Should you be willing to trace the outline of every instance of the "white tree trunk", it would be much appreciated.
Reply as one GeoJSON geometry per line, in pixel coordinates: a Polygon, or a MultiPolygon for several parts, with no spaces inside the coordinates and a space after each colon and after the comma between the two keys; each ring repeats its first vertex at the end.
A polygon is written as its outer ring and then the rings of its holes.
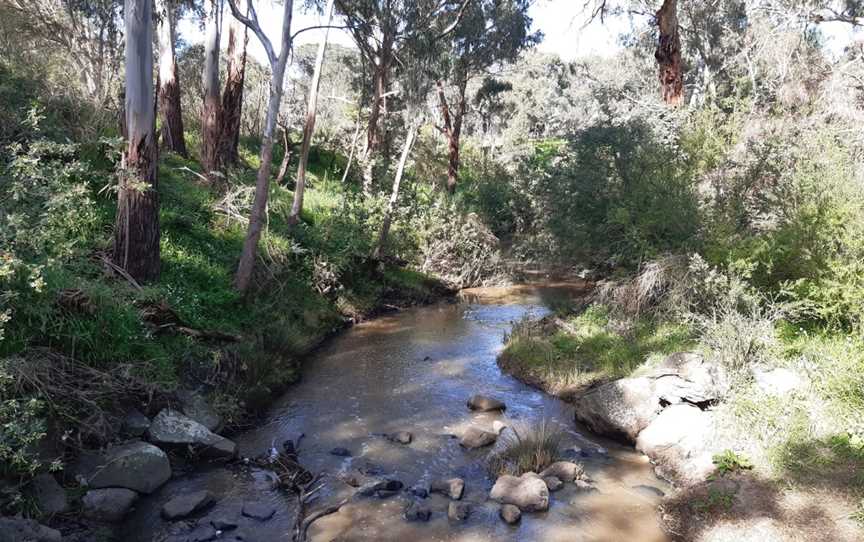
{"type": "MultiPolygon", "coordinates": [[[[288,220],[290,226],[298,223],[302,209],[305,187],[306,168],[315,125],[320,78],[323,66],[329,33],[329,28],[325,32],[323,40],[319,45],[317,53],[315,66],[309,92],[303,137],[293,200],[292,209],[288,220]]],[[[329,27],[333,15],[334,0],[329,0],[326,8],[327,26],[329,27]]]]}
{"type": "Polygon", "coordinates": [[[202,76],[204,95],[204,106],[202,112],[202,126],[201,163],[209,179],[211,172],[219,170],[218,152],[221,124],[220,120],[221,100],[219,78],[220,31],[221,23],[222,0],[208,0],[209,11],[206,23],[205,51],[204,66],[202,76]]]}
{"type": "Polygon", "coordinates": [[[372,256],[373,260],[380,260],[383,255],[398,200],[399,192],[405,166],[418,129],[420,124],[414,121],[409,128],[396,171],[387,208],[386,208],[384,217],[378,240],[372,256]]]}
{"type": "MultiPolygon", "coordinates": [[[[269,183],[272,160],[273,138],[281,104],[286,66],[291,47],[291,25],[293,9],[293,0],[284,0],[280,56],[276,57],[271,44],[259,26],[254,11],[250,9],[251,18],[244,22],[256,35],[262,43],[270,61],[272,72],[268,105],[262,140],[260,164],[257,175],[255,192],[249,225],[235,279],[235,286],[243,295],[247,292],[253,275],[258,245],[266,217],[269,192],[269,183]]],[[[235,17],[242,16],[237,8],[235,0],[229,0],[235,17]]]]}

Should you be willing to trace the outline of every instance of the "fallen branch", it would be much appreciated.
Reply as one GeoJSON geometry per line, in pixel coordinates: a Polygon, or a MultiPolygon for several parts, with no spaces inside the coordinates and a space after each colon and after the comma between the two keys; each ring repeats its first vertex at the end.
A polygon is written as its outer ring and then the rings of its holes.
{"type": "Polygon", "coordinates": [[[302,521],[302,525],[296,540],[298,542],[305,542],[307,537],[307,532],[310,526],[316,521],[321,518],[338,512],[343,506],[349,502],[351,497],[344,499],[338,503],[321,509],[310,515],[302,521]]]}

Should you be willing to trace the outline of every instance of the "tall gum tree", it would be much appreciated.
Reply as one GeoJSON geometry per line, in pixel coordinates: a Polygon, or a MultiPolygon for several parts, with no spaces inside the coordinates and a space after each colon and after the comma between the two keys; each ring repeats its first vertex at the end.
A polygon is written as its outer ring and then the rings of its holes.
{"type": "Polygon", "coordinates": [[[219,159],[219,145],[221,133],[221,100],[219,80],[219,63],[222,9],[222,0],[208,0],[207,4],[208,8],[205,37],[205,54],[202,80],[204,95],[201,124],[202,139],[201,144],[201,162],[207,176],[212,181],[214,177],[214,173],[218,172],[221,166],[219,159]]]}
{"type": "Polygon", "coordinates": [[[419,35],[428,34],[440,25],[441,20],[450,22],[440,33],[439,37],[449,34],[457,26],[471,0],[423,0],[411,1],[389,0],[336,0],[336,8],[344,18],[358,48],[368,66],[371,77],[371,94],[366,131],[366,143],[361,158],[363,165],[363,191],[367,194],[372,192],[373,158],[381,149],[382,143],[388,137],[380,132],[387,113],[387,98],[393,91],[389,89],[397,59],[403,55],[405,47],[419,35]]]}
{"type": "MultiPolygon", "coordinates": [[[[240,128],[242,113],[243,91],[245,76],[247,45],[248,40],[246,27],[236,19],[232,19],[228,29],[227,64],[225,87],[222,96],[220,138],[218,151],[220,164],[225,165],[236,164],[238,160],[238,150],[240,128]]],[[[243,12],[243,1],[239,0],[238,6],[243,12]]]]}
{"type": "Polygon", "coordinates": [[[175,13],[175,6],[173,0],[156,0],[157,18],[157,36],[159,48],[159,77],[158,100],[159,115],[161,120],[161,138],[163,148],[175,152],[180,155],[186,157],[187,153],[184,136],[184,130],[182,116],[180,84],[178,74],[178,68],[175,57],[175,37],[174,33],[175,13]]]}
{"type": "Polygon", "coordinates": [[[531,4],[530,0],[472,0],[463,14],[461,23],[445,38],[448,43],[441,58],[441,76],[437,83],[437,94],[442,123],[436,126],[448,142],[447,191],[453,193],[456,188],[460,163],[460,141],[464,117],[467,111],[466,91],[470,79],[487,73],[490,68],[509,62],[515,61],[521,51],[537,43],[541,37],[540,33],[530,34],[531,20],[527,13],[531,4]],[[454,90],[452,105],[445,90],[445,79],[449,81],[454,90]]]}
{"type": "MultiPolygon", "coordinates": [[[[319,45],[316,57],[314,70],[307,100],[307,108],[305,120],[293,202],[288,221],[291,226],[298,224],[303,206],[303,201],[305,189],[306,169],[315,126],[318,97],[321,76],[329,35],[329,28],[327,28],[322,41],[319,45]]],[[[333,14],[334,0],[328,0],[326,11],[327,26],[329,27],[333,14]]]]}
{"type": "Polygon", "coordinates": [[[677,11],[677,0],[665,0],[656,14],[656,19],[659,30],[658,44],[654,54],[658,64],[662,98],[668,105],[679,105],[683,98],[683,79],[681,47],[677,11]]]}
{"type": "Polygon", "coordinates": [[[160,243],[158,181],[157,172],[158,148],[156,139],[153,80],[153,23],[152,0],[125,0],[124,20],[126,41],[125,60],[126,89],[125,94],[125,115],[128,134],[125,155],[125,169],[120,176],[113,251],[113,261],[134,279],[140,281],[149,281],[158,279],[160,272],[160,243]]]}
{"type": "Polygon", "coordinates": [[[259,169],[257,173],[255,190],[248,228],[235,278],[235,286],[243,295],[247,292],[251,283],[254,271],[258,245],[266,219],[270,182],[274,136],[282,99],[286,66],[292,43],[291,27],[293,8],[293,0],[284,0],[280,50],[278,57],[271,42],[261,28],[258,19],[253,0],[248,0],[248,15],[244,15],[238,7],[236,0],[228,0],[233,16],[253,32],[259,40],[267,55],[271,70],[271,77],[267,110],[262,139],[259,169]]]}

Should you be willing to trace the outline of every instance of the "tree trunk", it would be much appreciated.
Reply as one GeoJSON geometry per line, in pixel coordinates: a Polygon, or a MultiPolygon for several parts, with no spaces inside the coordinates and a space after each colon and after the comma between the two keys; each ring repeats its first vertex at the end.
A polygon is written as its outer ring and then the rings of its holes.
{"type": "MultiPolygon", "coordinates": [[[[296,225],[299,221],[303,205],[305,186],[306,168],[315,125],[320,78],[326,50],[329,32],[326,28],[323,40],[319,45],[317,53],[315,66],[310,87],[298,169],[294,192],[294,197],[291,212],[288,219],[289,225],[296,225]]],[[[326,11],[328,27],[332,19],[334,0],[328,0],[326,11]]]]}
{"type": "Polygon", "coordinates": [[[415,121],[410,127],[402,151],[395,175],[389,201],[384,216],[378,240],[372,256],[372,260],[380,260],[384,253],[389,233],[398,199],[401,182],[405,166],[419,126],[415,121]]]}
{"type": "Polygon", "coordinates": [[[276,185],[282,185],[287,172],[290,161],[290,153],[291,145],[289,138],[287,126],[282,126],[284,149],[284,153],[276,179],[276,185]]]}
{"type": "Polygon", "coordinates": [[[221,107],[219,83],[220,22],[222,5],[221,0],[209,0],[210,11],[206,24],[205,53],[205,61],[203,73],[204,104],[202,112],[202,121],[201,163],[207,177],[212,181],[222,166],[219,162],[219,143],[221,132],[221,107]]]}
{"type": "Polygon", "coordinates": [[[341,181],[342,184],[344,185],[346,181],[352,164],[356,149],[357,144],[357,140],[360,132],[360,123],[359,112],[358,115],[357,121],[355,124],[355,131],[351,142],[351,146],[348,159],[346,165],[341,181]]]}
{"type": "Polygon", "coordinates": [[[152,77],[153,71],[152,44],[153,43],[152,0],[125,0],[125,30],[126,46],[125,59],[126,81],[125,103],[126,123],[128,134],[125,161],[126,166],[120,178],[112,260],[137,281],[149,281],[158,279],[160,271],[160,244],[158,183],[157,170],[158,150],[155,131],[155,114],[152,77]]]}
{"type": "Polygon", "coordinates": [[[659,38],[657,47],[655,51],[655,57],[658,63],[662,97],[667,104],[678,105],[683,99],[683,79],[680,41],[677,14],[677,0],[664,0],[662,7],[656,12],[656,18],[659,29],[659,38]]]}
{"type": "Polygon", "coordinates": [[[242,112],[243,91],[245,76],[246,52],[248,40],[245,25],[233,19],[229,27],[229,33],[227,54],[228,58],[226,82],[222,98],[220,147],[219,152],[219,162],[224,165],[236,164],[238,160],[238,150],[240,127],[242,112]]]}
{"type": "Polygon", "coordinates": [[[363,177],[363,192],[368,195],[372,193],[373,186],[374,156],[380,147],[381,139],[379,126],[382,120],[382,108],[384,107],[388,76],[392,55],[392,38],[389,34],[385,34],[378,55],[377,63],[373,66],[373,93],[370,108],[370,114],[367,126],[367,142],[363,157],[364,166],[363,177]]]}
{"type": "MultiPolygon", "coordinates": [[[[258,245],[266,217],[269,192],[269,181],[272,162],[273,138],[281,104],[286,64],[291,46],[291,35],[290,31],[293,7],[293,0],[284,0],[281,47],[278,59],[269,51],[268,55],[271,62],[272,74],[266,119],[263,134],[259,169],[257,175],[255,192],[248,229],[235,279],[235,286],[243,295],[247,292],[253,275],[258,245]]],[[[258,33],[260,39],[262,34],[258,33]]]]}
{"type": "Polygon", "coordinates": [[[163,148],[176,153],[182,156],[187,157],[182,116],[180,85],[178,75],[178,69],[175,58],[174,29],[174,5],[172,0],[157,0],[158,20],[159,66],[159,85],[158,96],[159,112],[162,124],[161,129],[162,144],[163,148]]]}

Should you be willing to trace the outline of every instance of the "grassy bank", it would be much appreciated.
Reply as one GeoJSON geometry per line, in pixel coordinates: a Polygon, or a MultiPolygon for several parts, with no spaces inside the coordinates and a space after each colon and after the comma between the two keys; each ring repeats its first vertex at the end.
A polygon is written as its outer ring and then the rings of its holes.
{"type": "MultiPolygon", "coordinates": [[[[766,391],[749,370],[735,374],[731,393],[715,408],[717,422],[716,447],[723,452],[714,458],[719,471],[716,479],[672,497],[665,508],[674,529],[681,529],[682,539],[695,540],[711,530],[751,527],[760,516],[776,523],[780,531],[804,529],[805,503],[820,503],[810,510],[813,518],[826,518],[838,541],[864,527],[864,442],[860,417],[864,408],[864,340],[857,336],[813,327],[809,329],[781,319],[768,326],[769,336],[753,350],[751,362],[766,370],[781,368],[794,376],[794,385],[780,394],[766,391]]],[[[517,323],[498,361],[502,368],[521,380],[568,400],[592,384],[632,375],[677,351],[694,350],[713,360],[729,359],[736,341],[758,326],[752,321],[735,333],[722,333],[717,329],[730,326],[728,314],[711,329],[667,312],[630,317],[597,302],[578,314],[549,316],[539,320],[517,323]]],[[[821,524],[815,520],[803,532],[818,532],[821,524]]]]}
{"type": "Polygon", "coordinates": [[[231,284],[245,234],[255,169],[254,147],[240,149],[249,163],[228,173],[224,186],[213,186],[203,182],[197,162],[166,153],[159,161],[159,179],[162,274],[159,282],[142,285],[124,277],[108,260],[114,216],[112,147],[110,143],[89,147],[44,142],[10,150],[2,210],[19,225],[7,233],[10,252],[3,252],[0,388],[4,423],[0,445],[4,474],[15,478],[51,465],[59,467],[79,449],[101,445],[114,438],[124,411],[131,406],[153,413],[175,387],[203,390],[231,427],[242,427],[280,391],[299,377],[299,359],[325,338],[348,323],[397,307],[430,302],[450,292],[441,282],[403,267],[367,263],[376,230],[374,215],[358,202],[351,188],[332,181],[336,160],[315,152],[302,222],[289,233],[286,220],[294,193],[283,185],[272,187],[269,224],[262,243],[255,287],[245,299],[238,295],[231,284]]]}

